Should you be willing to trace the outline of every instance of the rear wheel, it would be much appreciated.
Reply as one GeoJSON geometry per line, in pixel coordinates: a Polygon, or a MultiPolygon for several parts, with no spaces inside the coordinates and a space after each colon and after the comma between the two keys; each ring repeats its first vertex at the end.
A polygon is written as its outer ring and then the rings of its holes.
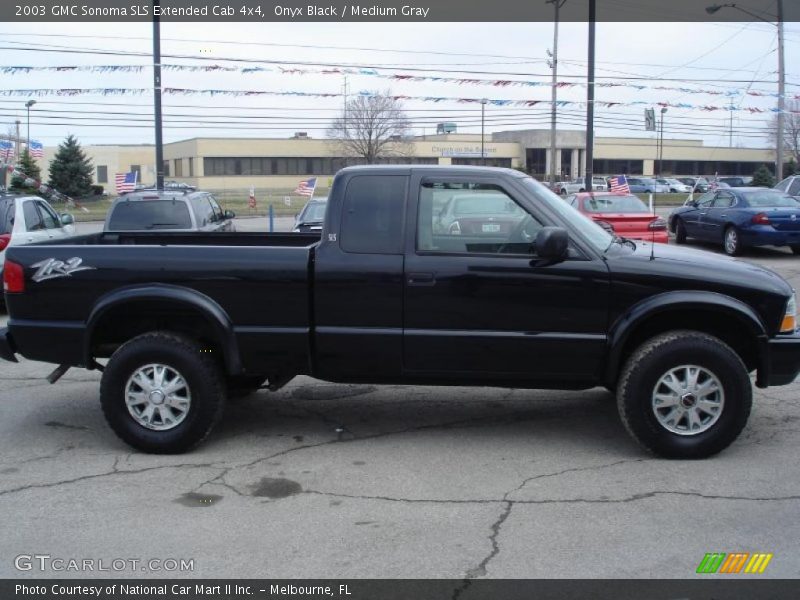
{"type": "Polygon", "coordinates": [[[791,249],[794,254],[800,254],[800,245],[794,245],[790,246],[791,249]]]}
{"type": "Polygon", "coordinates": [[[737,256],[741,254],[742,248],[741,238],[738,230],[733,226],[729,226],[725,231],[723,241],[724,251],[730,256],[737,256]]]}
{"type": "Polygon", "coordinates": [[[685,244],[687,237],[685,226],[680,218],[676,218],[675,225],[675,240],[677,244],[685,244]]]}
{"type": "Polygon", "coordinates": [[[170,454],[185,452],[203,440],[221,417],[225,401],[225,388],[220,368],[195,342],[185,337],[167,332],[151,332],[137,337],[124,344],[112,355],[104,370],[101,385],[101,405],[107,421],[116,434],[129,445],[144,452],[170,454]]]}
{"type": "Polygon", "coordinates": [[[665,333],[646,342],[631,355],[622,371],[617,392],[618,409],[622,420],[629,432],[643,447],[662,457],[693,459],[711,456],[726,448],[737,438],[747,421],[751,409],[752,391],[747,369],[737,354],[720,339],[700,332],[684,330],[665,333]]]}

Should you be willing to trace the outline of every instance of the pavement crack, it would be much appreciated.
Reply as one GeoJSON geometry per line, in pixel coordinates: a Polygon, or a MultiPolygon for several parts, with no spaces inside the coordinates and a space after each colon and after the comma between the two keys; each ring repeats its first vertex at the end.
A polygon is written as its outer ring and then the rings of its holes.
{"type": "Polygon", "coordinates": [[[196,463],[176,464],[155,466],[132,470],[118,470],[118,461],[116,459],[111,471],[82,476],[74,478],[45,483],[30,484],[4,490],[0,490],[0,496],[3,496],[25,491],[37,489],[46,489],[101,478],[113,476],[139,474],[151,471],[166,469],[187,468],[224,468],[211,463],[196,463]]]}

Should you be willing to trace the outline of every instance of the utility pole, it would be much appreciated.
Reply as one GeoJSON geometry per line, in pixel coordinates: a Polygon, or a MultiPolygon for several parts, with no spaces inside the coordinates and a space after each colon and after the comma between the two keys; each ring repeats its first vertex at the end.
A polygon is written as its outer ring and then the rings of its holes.
{"type": "Polygon", "coordinates": [[[557,83],[558,49],[559,12],[566,0],[546,0],[546,3],[554,5],[555,14],[554,19],[554,38],[552,56],[552,78],[551,101],[550,163],[549,180],[551,188],[556,184],[556,158],[557,146],[556,141],[557,119],[557,83]]]}
{"type": "Polygon", "coordinates": [[[730,107],[729,130],[729,147],[732,148],[733,146],[733,108],[734,108],[733,104],[733,100],[731,99],[730,107]]]}
{"type": "Polygon", "coordinates": [[[162,124],[161,83],[161,62],[160,39],[160,19],[154,8],[153,13],[153,65],[154,87],[155,143],[155,147],[156,190],[163,190],[164,186],[164,170],[162,124]]]}
{"type": "Polygon", "coordinates": [[[20,119],[15,121],[16,131],[16,144],[15,148],[16,156],[16,161],[18,162],[20,158],[21,154],[20,130],[21,123],[20,119]]]}
{"type": "Polygon", "coordinates": [[[588,46],[587,111],[586,154],[585,188],[588,192],[593,190],[593,155],[594,133],[594,106],[595,84],[595,40],[596,0],[589,0],[589,31],[588,46]]]}
{"type": "Polygon", "coordinates": [[[483,97],[481,100],[481,164],[485,166],[486,162],[485,147],[485,138],[484,134],[485,124],[485,106],[489,100],[483,97]]]}
{"type": "Polygon", "coordinates": [[[776,150],[776,180],[780,182],[783,178],[783,163],[785,103],[785,74],[784,41],[783,4],[783,0],[777,0],[777,7],[778,31],[779,89],[777,125],[778,132],[776,150]]]}

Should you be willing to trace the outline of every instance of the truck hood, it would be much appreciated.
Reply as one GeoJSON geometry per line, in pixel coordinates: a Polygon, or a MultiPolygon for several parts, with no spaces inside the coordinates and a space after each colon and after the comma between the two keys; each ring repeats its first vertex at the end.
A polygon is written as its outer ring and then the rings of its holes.
{"type": "Polygon", "coordinates": [[[705,289],[722,292],[726,289],[737,288],[755,288],[769,293],[787,296],[792,294],[792,287],[783,277],[771,270],[764,267],[708,251],[665,244],[655,244],[654,249],[651,242],[636,241],[636,249],[632,250],[628,245],[622,246],[615,244],[606,254],[610,271],[616,273],[644,274],[692,283],[695,289],[705,289]]]}

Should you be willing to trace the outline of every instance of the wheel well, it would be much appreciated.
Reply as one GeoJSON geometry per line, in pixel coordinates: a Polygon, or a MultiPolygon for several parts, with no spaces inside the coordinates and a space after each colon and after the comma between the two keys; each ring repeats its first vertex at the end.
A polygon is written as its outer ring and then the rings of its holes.
{"type": "Polygon", "coordinates": [[[693,310],[692,312],[676,311],[656,314],[639,323],[625,341],[618,356],[613,375],[615,381],[628,358],[642,343],[651,338],[671,330],[694,330],[717,337],[731,347],[742,360],[749,373],[758,367],[758,361],[756,337],[743,319],[738,319],[730,314],[712,310],[693,310]]]}
{"type": "Polygon", "coordinates": [[[186,335],[217,355],[221,361],[224,357],[225,346],[212,320],[199,309],[180,302],[141,299],[129,301],[115,306],[104,312],[94,324],[89,342],[89,352],[92,357],[101,358],[109,357],[120,346],[136,336],[153,331],[169,331],[186,335]]]}

